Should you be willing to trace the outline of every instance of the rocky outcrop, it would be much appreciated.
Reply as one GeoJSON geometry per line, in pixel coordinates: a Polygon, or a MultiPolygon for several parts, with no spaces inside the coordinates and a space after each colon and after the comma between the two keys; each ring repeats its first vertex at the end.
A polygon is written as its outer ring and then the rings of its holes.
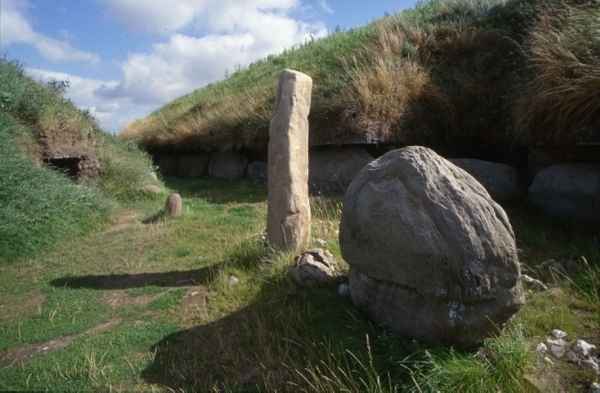
{"type": "Polygon", "coordinates": [[[209,176],[216,178],[230,180],[234,180],[243,178],[246,172],[248,161],[246,157],[243,154],[235,152],[221,152],[217,153],[213,153],[211,156],[209,168],[209,176]]]}
{"type": "Polygon", "coordinates": [[[310,237],[311,216],[308,185],[309,137],[308,119],[311,103],[312,79],[307,75],[291,70],[285,70],[280,76],[275,113],[270,125],[268,156],[268,203],[267,234],[270,245],[276,249],[300,251],[308,244],[310,237]]]}
{"type": "Polygon", "coordinates": [[[600,165],[572,164],[550,166],[538,173],[529,190],[529,201],[550,216],[560,219],[587,222],[600,222],[600,165]]]}
{"type": "Polygon", "coordinates": [[[316,192],[344,192],[361,169],[374,159],[367,151],[359,147],[336,147],[338,148],[323,149],[311,151],[310,156],[310,172],[309,179],[311,191],[316,192]]]}
{"type": "Polygon", "coordinates": [[[312,249],[295,258],[295,264],[290,268],[289,273],[294,282],[303,287],[310,287],[328,284],[333,282],[338,275],[335,258],[329,251],[321,249],[312,249]]]}
{"type": "Polygon", "coordinates": [[[476,345],[492,334],[520,308],[524,301],[520,268],[513,230],[505,212],[490,196],[483,186],[470,175],[429,149],[421,147],[409,147],[390,152],[363,168],[346,192],[340,234],[341,253],[350,266],[350,291],[353,302],[373,319],[401,334],[427,341],[467,347],[476,345]]]}
{"type": "Polygon", "coordinates": [[[509,165],[475,159],[451,159],[450,161],[457,166],[465,170],[484,186],[493,199],[497,201],[508,201],[516,199],[522,195],[519,182],[519,178],[517,170],[509,165]]]}

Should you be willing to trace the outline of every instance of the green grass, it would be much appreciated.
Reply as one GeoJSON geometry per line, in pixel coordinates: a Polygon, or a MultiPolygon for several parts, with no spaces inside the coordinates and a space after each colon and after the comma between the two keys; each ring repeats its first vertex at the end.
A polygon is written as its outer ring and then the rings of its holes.
{"type": "MultiPolygon", "coordinates": [[[[517,392],[528,391],[529,376],[539,373],[532,350],[553,328],[563,328],[573,337],[585,337],[595,343],[600,337],[599,304],[587,289],[580,289],[572,283],[584,283],[576,277],[558,277],[550,291],[528,294],[528,303],[498,337],[490,340],[478,353],[455,351],[427,346],[386,332],[367,320],[347,299],[338,296],[335,286],[300,290],[287,278],[286,269],[294,255],[274,253],[261,240],[266,218],[266,189],[248,182],[231,183],[205,179],[186,181],[168,179],[168,186],[183,195],[185,216],[144,225],[140,222],[163,207],[160,201],[140,200],[113,214],[130,218],[124,226],[103,229],[62,243],[55,250],[17,265],[0,265],[0,353],[27,345],[39,345],[64,336],[75,336],[75,340],[63,349],[33,356],[29,361],[0,369],[0,390],[62,390],[162,391],[293,392],[425,392],[430,391],[517,392]],[[92,329],[113,320],[115,324],[98,333],[92,329]],[[240,281],[232,286],[229,277],[234,276],[240,281]]],[[[595,233],[559,226],[520,207],[509,208],[517,232],[524,266],[531,270],[546,259],[572,255],[587,255],[590,267],[598,267],[597,254],[590,253],[597,241],[595,233]]],[[[315,198],[312,202],[314,239],[324,239],[338,258],[337,232],[340,202],[333,198],[315,198]]],[[[558,376],[557,386],[584,393],[591,378],[560,362],[552,372],[558,376]]]]}
{"type": "Polygon", "coordinates": [[[65,86],[58,82],[42,85],[25,76],[19,64],[0,58],[0,173],[0,264],[9,263],[27,257],[33,256],[66,238],[79,236],[103,225],[117,202],[149,198],[142,190],[144,185],[161,183],[152,177],[153,170],[149,157],[132,144],[125,143],[101,131],[89,113],[79,110],[62,96],[65,86]],[[44,160],[49,152],[65,147],[76,146],[82,151],[96,156],[101,166],[100,177],[92,179],[83,179],[77,184],[58,171],[51,170],[44,166],[44,160]]]}

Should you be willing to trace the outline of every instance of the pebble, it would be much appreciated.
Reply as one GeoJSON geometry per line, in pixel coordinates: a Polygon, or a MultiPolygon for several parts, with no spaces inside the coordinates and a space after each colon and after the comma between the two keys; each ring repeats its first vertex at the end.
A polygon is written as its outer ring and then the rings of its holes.
{"type": "Polygon", "coordinates": [[[536,352],[540,354],[545,354],[548,350],[548,349],[547,345],[543,343],[539,343],[536,348],[536,352]]]}
{"type": "Polygon", "coordinates": [[[240,281],[240,279],[233,275],[232,274],[229,278],[228,282],[230,287],[236,286],[240,281]]]}
{"type": "Polygon", "coordinates": [[[590,388],[590,393],[600,393],[600,383],[593,383],[590,388]]]}
{"type": "Polygon", "coordinates": [[[550,352],[555,358],[559,358],[559,359],[563,357],[567,351],[567,342],[561,338],[562,339],[555,339],[547,338],[546,343],[549,347],[550,352]]]}
{"type": "Polygon", "coordinates": [[[568,334],[567,333],[563,331],[558,329],[554,329],[553,331],[552,329],[551,335],[556,339],[562,339],[566,338],[568,334]]]}

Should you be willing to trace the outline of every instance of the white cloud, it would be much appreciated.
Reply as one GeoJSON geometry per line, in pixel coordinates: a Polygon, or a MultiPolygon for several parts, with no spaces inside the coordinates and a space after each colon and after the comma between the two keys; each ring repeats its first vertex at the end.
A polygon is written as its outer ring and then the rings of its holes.
{"type": "Polygon", "coordinates": [[[203,35],[196,36],[189,33],[174,33],[160,43],[155,44],[148,53],[132,53],[122,65],[123,79],[118,86],[101,89],[100,94],[106,98],[127,97],[138,103],[147,105],[154,104],[159,105],[223,77],[226,71],[231,71],[273,53],[278,53],[311,37],[323,37],[327,32],[322,24],[305,22],[292,18],[289,13],[298,5],[298,0],[171,0],[172,6],[162,10],[164,18],[157,17],[154,21],[150,20],[157,11],[154,3],[129,0],[106,0],[114,13],[124,16],[138,12],[148,18],[146,23],[153,24],[157,31],[180,30],[185,27],[202,26],[203,35]],[[176,23],[170,23],[183,9],[187,9],[191,12],[176,23]]]}
{"type": "Polygon", "coordinates": [[[127,98],[121,98],[113,99],[104,97],[97,93],[103,89],[112,88],[117,86],[120,82],[111,80],[107,81],[85,78],[69,74],[33,68],[27,68],[26,72],[34,79],[45,83],[52,80],[65,81],[69,81],[70,86],[66,92],[66,97],[72,100],[79,108],[89,110],[99,122],[102,128],[106,130],[115,132],[127,124],[131,119],[145,115],[154,108],[150,106],[142,105],[133,102],[127,98]]]}
{"type": "Polygon", "coordinates": [[[63,41],[48,37],[35,31],[25,16],[25,12],[28,7],[28,3],[24,0],[0,0],[0,44],[4,47],[19,43],[31,45],[43,56],[48,60],[57,62],[66,61],[77,61],[95,63],[99,61],[99,57],[95,54],[79,50],[71,46],[67,41],[63,41]]]}
{"type": "Polygon", "coordinates": [[[319,0],[318,4],[322,10],[329,14],[333,14],[334,12],[333,8],[330,6],[327,0],[319,0]]]}

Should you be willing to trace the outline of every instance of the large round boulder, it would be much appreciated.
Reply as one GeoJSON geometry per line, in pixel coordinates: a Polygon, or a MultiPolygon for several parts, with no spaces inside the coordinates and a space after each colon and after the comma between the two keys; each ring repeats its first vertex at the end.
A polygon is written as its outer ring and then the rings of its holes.
{"type": "Polygon", "coordinates": [[[341,253],[351,268],[349,280],[352,300],[374,320],[401,334],[426,341],[468,347],[481,343],[483,339],[493,334],[525,303],[514,233],[506,213],[471,175],[425,147],[408,147],[389,152],[362,169],[346,192],[340,233],[341,253]]]}
{"type": "Polygon", "coordinates": [[[235,152],[219,152],[211,155],[209,167],[209,173],[210,177],[229,180],[236,180],[244,177],[248,164],[247,158],[242,154],[235,152]]]}
{"type": "Polygon", "coordinates": [[[566,220],[588,222],[600,222],[600,165],[576,164],[564,164],[548,167],[538,173],[529,189],[529,201],[550,216],[566,220]]]}
{"type": "Polygon", "coordinates": [[[484,186],[493,199],[497,201],[509,201],[519,198],[522,194],[517,170],[509,165],[475,159],[451,159],[450,161],[457,166],[465,170],[484,186]]]}

